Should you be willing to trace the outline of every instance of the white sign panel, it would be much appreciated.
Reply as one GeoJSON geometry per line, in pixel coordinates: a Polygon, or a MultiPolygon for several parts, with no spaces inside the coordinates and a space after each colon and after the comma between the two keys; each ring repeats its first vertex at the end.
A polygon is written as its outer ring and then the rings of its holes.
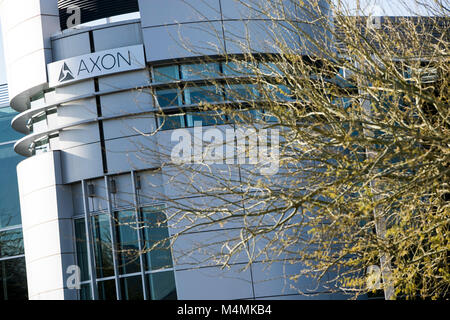
{"type": "Polygon", "coordinates": [[[97,52],[54,62],[47,65],[49,80],[49,86],[54,87],[85,79],[111,74],[146,68],[143,45],[137,45],[131,46],[97,52]]]}

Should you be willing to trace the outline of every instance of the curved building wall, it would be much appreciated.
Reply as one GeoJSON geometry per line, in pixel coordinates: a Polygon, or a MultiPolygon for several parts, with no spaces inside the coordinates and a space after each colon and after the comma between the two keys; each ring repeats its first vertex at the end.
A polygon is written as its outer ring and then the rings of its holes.
{"type": "MultiPolygon", "coordinates": [[[[186,83],[185,79],[158,80],[155,76],[159,67],[173,68],[181,76],[187,65],[194,63],[191,58],[204,55],[214,56],[241,52],[232,39],[247,26],[254,32],[256,51],[271,52],[270,45],[261,47],[260,36],[270,20],[254,16],[231,0],[211,0],[206,7],[202,0],[186,2],[181,0],[149,1],[139,0],[141,19],[70,30],[59,33],[54,29],[50,38],[42,27],[37,38],[45,40],[42,50],[45,54],[37,60],[32,72],[37,78],[30,82],[20,82],[21,77],[11,79],[16,89],[13,94],[14,108],[22,112],[12,120],[12,127],[27,135],[15,144],[16,153],[29,157],[17,167],[24,236],[29,295],[31,299],[135,299],[161,299],[166,298],[193,299],[248,299],[287,296],[298,299],[296,292],[286,287],[282,275],[286,270],[283,263],[274,263],[268,270],[263,262],[256,262],[242,272],[249,259],[240,255],[232,261],[230,270],[224,271],[214,265],[197,263],[204,258],[199,252],[188,257],[189,248],[196,243],[209,244],[218,239],[236,235],[241,225],[237,223],[220,229],[206,229],[188,233],[178,240],[172,251],[164,251],[165,265],[154,266],[151,254],[144,255],[126,267],[127,259],[114,249],[127,246],[140,251],[148,236],[145,232],[125,230],[116,224],[114,219],[127,221],[132,213],[143,218],[150,212],[156,213],[164,203],[156,203],[151,194],[158,193],[170,197],[177,197],[180,191],[170,181],[170,168],[154,171],[162,165],[156,155],[172,145],[171,128],[149,136],[160,123],[154,112],[162,102],[160,96],[174,88],[174,83],[186,83]],[[130,70],[122,71],[101,65],[103,58],[120,60],[116,50],[132,50],[145,47],[145,57],[130,70]],[[70,290],[69,283],[71,274],[67,269],[72,265],[81,266],[81,290],[70,290]],[[91,72],[101,70],[94,76],[79,76],[86,68],[91,72]],[[58,62],[57,72],[53,74],[50,65],[58,62]],[[179,34],[188,42],[180,43],[179,34]],[[90,66],[82,65],[80,56],[90,66]],[[76,60],[78,68],[69,64],[76,60]],[[100,246],[105,240],[110,246],[100,246]],[[54,78],[56,84],[49,87],[54,78]]],[[[46,21],[45,8],[56,9],[56,0],[32,0],[39,9],[39,23],[46,21]]],[[[191,131],[194,116],[187,113],[177,122],[191,131]]],[[[7,64],[8,72],[17,72],[12,49],[7,64]]],[[[163,234],[175,234],[179,226],[168,225],[159,230],[163,234]]],[[[12,0],[5,0],[2,17],[15,8],[12,0]]],[[[174,108],[195,106],[186,99],[168,106],[174,108]]],[[[213,200],[193,196],[200,206],[213,200]]],[[[312,287],[306,278],[298,284],[303,288],[312,287]]],[[[8,27],[23,20],[19,18],[7,21],[8,27]]],[[[324,288],[318,287],[315,292],[327,297],[324,288]]],[[[296,273],[299,267],[294,265],[288,272],[296,273]]],[[[15,42],[6,38],[5,47],[15,42]]],[[[34,46],[30,45],[24,52],[31,52],[34,46]]],[[[223,68],[219,57],[216,66],[223,68]]]]}

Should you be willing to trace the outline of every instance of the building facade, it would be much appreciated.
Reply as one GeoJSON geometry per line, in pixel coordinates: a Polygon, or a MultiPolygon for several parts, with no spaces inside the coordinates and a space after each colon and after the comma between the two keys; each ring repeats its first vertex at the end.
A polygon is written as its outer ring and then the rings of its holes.
{"type": "Polygon", "coordinates": [[[0,292],[0,300],[22,300],[27,298],[27,291],[25,261],[23,247],[18,187],[17,182],[16,165],[25,158],[14,152],[14,143],[23,136],[14,131],[10,126],[11,120],[17,115],[16,111],[9,107],[8,92],[8,88],[7,84],[0,84],[0,175],[2,179],[0,186],[0,292]]]}
{"type": "MultiPolygon", "coordinates": [[[[166,0],[112,1],[87,1],[28,0],[25,8],[17,0],[4,0],[0,5],[0,12],[9,88],[9,108],[0,109],[8,114],[5,118],[22,137],[14,135],[1,140],[0,151],[7,147],[11,165],[0,169],[11,175],[16,160],[27,157],[17,165],[21,216],[15,215],[12,222],[0,225],[0,235],[4,227],[22,225],[24,253],[19,250],[13,254],[16,265],[25,265],[29,299],[289,299],[307,299],[285,283],[285,275],[298,272],[298,265],[289,266],[280,261],[267,265],[257,261],[243,271],[248,262],[245,256],[237,256],[224,271],[220,266],[204,262],[201,251],[186,255],[191,245],[199,243],[207,244],[240,232],[238,226],[226,226],[220,229],[205,229],[185,234],[172,249],[164,247],[139,255],[131,255],[176,232],[175,227],[167,224],[161,210],[165,203],[155,200],[154,193],[177,198],[177,188],[169,182],[170,175],[154,154],[164,153],[161,148],[173,145],[170,132],[178,127],[191,130],[200,113],[196,107],[203,101],[222,101],[227,99],[226,90],[203,84],[205,78],[236,77],[232,72],[227,73],[227,62],[221,58],[226,54],[243,54],[236,40],[250,33],[258,52],[270,52],[270,46],[260,41],[271,22],[233,0],[192,1],[166,0]],[[80,267],[81,288],[70,287],[77,270],[72,267],[80,267]],[[152,228],[136,228],[140,220],[145,220],[152,228]],[[82,24],[67,29],[72,20],[82,24]],[[12,154],[11,144],[18,155],[12,154]],[[117,18],[116,14],[129,14],[117,18]],[[13,116],[12,109],[20,113],[13,116]],[[100,22],[90,21],[105,18],[100,22]]],[[[322,287],[316,287],[305,278],[297,283],[302,290],[322,299],[335,298],[322,287]]],[[[6,198],[14,197],[10,188],[0,195],[6,198]]],[[[1,263],[5,264],[11,259],[0,256],[1,263]]],[[[20,233],[17,228],[10,232],[20,233]]]]}

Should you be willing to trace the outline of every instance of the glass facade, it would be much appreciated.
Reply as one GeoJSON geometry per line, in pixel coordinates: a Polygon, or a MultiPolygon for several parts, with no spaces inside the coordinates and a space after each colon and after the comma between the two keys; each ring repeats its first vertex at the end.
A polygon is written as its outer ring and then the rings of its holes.
{"type": "Polygon", "coordinates": [[[14,143],[22,136],[11,128],[11,121],[17,113],[8,106],[0,107],[0,175],[1,179],[0,186],[0,300],[23,300],[27,299],[27,285],[22,233],[16,167],[24,158],[15,153],[13,149],[14,143]]]}
{"type": "MultiPolygon", "coordinates": [[[[251,109],[251,106],[244,107],[244,103],[261,99],[260,91],[273,95],[276,99],[291,100],[288,88],[278,85],[273,85],[262,90],[251,83],[251,73],[255,67],[244,61],[238,62],[230,62],[220,62],[197,63],[189,63],[165,66],[155,66],[152,70],[153,87],[156,104],[160,109],[160,113],[156,117],[158,126],[161,131],[194,126],[196,121],[201,121],[203,126],[211,126],[224,124],[239,120],[230,118],[217,112],[201,110],[202,103],[221,104],[239,101],[244,102],[239,107],[250,111],[243,110],[244,113],[260,118],[264,111],[251,109]]],[[[272,63],[261,63],[257,67],[268,76],[276,76],[280,74],[279,69],[272,63]]],[[[272,121],[276,121],[275,117],[272,121]]]]}
{"type": "MultiPolygon", "coordinates": [[[[142,207],[137,211],[133,208],[115,211],[112,218],[108,213],[98,212],[92,214],[91,219],[92,237],[96,275],[95,283],[97,287],[98,296],[99,300],[114,300],[118,299],[127,300],[164,300],[177,298],[171,251],[167,240],[169,236],[165,215],[156,207],[142,207]]],[[[90,278],[85,218],[74,219],[74,224],[77,243],[77,262],[81,269],[82,283],[79,296],[82,301],[92,299],[91,278],[90,278]]]]}

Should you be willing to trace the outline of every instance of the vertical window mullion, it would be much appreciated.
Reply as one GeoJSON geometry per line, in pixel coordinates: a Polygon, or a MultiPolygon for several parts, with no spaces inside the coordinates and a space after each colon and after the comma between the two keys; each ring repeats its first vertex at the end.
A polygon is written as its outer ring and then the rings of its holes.
{"type": "Polygon", "coordinates": [[[96,269],[95,256],[93,252],[94,244],[92,234],[91,221],[91,217],[89,209],[88,198],[86,192],[87,188],[86,187],[86,180],[81,180],[82,187],[82,191],[83,203],[85,218],[85,227],[86,233],[87,247],[88,265],[90,278],[91,290],[91,296],[93,300],[98,300],[98,290],[96,278],[97,278],[96,269]]]}
{"type": "Polygon", "coordinates": [[[137,194],[135,172],[131,170],[130,176],[131,174],[131,178],[133,197],[135,210],[136,226],[137,226],[138,240],[139,255],[141,276],[144,300],[149,300],[145,274],[145,270],[143,248],[143,237],[142,230],[140,224],[140,215],[139,202],[137,194]]]}
{"type": "Polygon", "coordinates": [[[117,300],[121,300],[121,293],[119,275],[118,265],[117,252],[117,241],[115,229],[114,217],[114,213],[112,209],[111,197],[110,193],[109,182],[108,176],[105,176],[104,179],[106,193],[107,199],[107,203],[109,218],[110,235],[111,239],[112,251],[113,264],[114,272],[114,276],[116,288],[116,296],[117,300]]]}

